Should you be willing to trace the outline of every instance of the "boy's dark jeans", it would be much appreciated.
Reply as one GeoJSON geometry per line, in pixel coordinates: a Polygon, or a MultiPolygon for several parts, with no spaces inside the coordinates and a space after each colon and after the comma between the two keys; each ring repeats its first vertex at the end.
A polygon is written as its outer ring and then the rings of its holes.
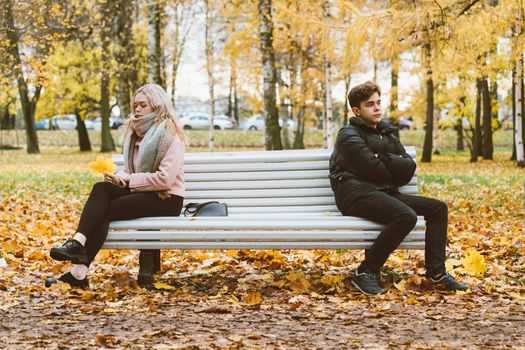
{"type": "Polygon", "coordinates": [[[366,268],[376,273],[384,264],[392,252],[396,249],[406,236],[415,226],[417,219],[417,215],[423,215],[426,221],[425,254],[426,275],[430,277],[446,272],[445,267],[445,254],[447,239],[448,209],[446,203],[436,199],[413,195],[407,195],[396,192],[378,190],[360,196],[342,215],[349,216],[357,216],[386,225],[371,248],[365,253],[365,259],[361,264],[360,269],[366,268]]]}

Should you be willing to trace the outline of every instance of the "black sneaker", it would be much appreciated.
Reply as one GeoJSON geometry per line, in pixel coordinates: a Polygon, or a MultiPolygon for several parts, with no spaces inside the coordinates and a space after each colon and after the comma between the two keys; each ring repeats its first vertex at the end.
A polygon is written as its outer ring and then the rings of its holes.
{"type": "Polygon", "coordinates": [[[378,281],[377,274],[372,272],[368,270],[364,270],[363,272],[359,272],[357,269],[356,272],[351,282],[351,283],[357,290],[366,295],[370,296],[380,294],[384,292],[378,281]]]}
{"type": "Polygon", "coordinates": [[[89,283],[87,278],[82,279],[84,280],[79,280],[74,277],[70,272],[64,274],[57,279],[56,277],[52,277],[48,278],[45,282],[45,286],[48,288],[60,281],[67,283],[73,287],[76,287],[84,289],[88,289],[89,287],[89,283]]]}
{"type": "Polygon", "coordinates": [[[70,239],[64,243],[61,247],[54,247],[51,249],[50,256],[54,259],[60,261],[70,261],[76,264],[87,264],[88,262],[87,253],[85,247],[79,242],[73,239],[70,239]]]}
{"type": "Polygon", "coordinates": [[[447,272],[441,277],[437,279],[431,278],[432,283],[435,288],[436,286],[438,290],[439,289],[450,291],[466,291],[469,289],[467,285],[462,284],[456,281],[454,277],[447,272]]]}

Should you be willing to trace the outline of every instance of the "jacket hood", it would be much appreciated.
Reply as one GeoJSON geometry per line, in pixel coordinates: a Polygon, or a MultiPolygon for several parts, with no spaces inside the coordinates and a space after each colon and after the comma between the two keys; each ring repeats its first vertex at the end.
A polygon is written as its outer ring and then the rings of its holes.
{"type": "Polygon", "coordinates": [[[395,132],[398,128],[383,120],[381,121],[377,124],[377,128],[374,128],[368,125],[360,119],[356,117],[351,117],[349,121],[351,125],[358,127],[367,129],[375,132],[376,131],[382,134],[389,134],[395,132]]]}

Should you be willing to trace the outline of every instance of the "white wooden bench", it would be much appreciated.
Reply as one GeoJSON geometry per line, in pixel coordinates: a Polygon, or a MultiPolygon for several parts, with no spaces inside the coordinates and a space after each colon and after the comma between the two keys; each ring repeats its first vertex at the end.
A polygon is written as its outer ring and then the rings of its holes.
{"type": "MultiPolygon", "coordinates": [[[[112,222],[103,249],[140,249],[139,285],[149,285],[152,281],[152,274],[160,270],[160,249],[368,249],[381,230],[382,225],[356,217],[343,217],[337,208],[328,178],[329,158],[332,150],[315,149],[305,150],[193,153],[186,153],[185,158],[186,203],[212,201],[227,202],[229,210],[229,217],[154,217],[112,222]]],[[[399,247],[405,249],[424,249],[424,233],[425,225],[423,217],[419,217],[416,226],[399,247]]],[[[418,193],[417,178],[415,175],[411,182],[399,190],[404,193],[413,194],[418,193]]],[[[121,169],[123,162],[122,155],[114,155],[113,160],[121,169]]],[[[407,147],[407,151],[415,160],[415,147],[407,147]]]]}

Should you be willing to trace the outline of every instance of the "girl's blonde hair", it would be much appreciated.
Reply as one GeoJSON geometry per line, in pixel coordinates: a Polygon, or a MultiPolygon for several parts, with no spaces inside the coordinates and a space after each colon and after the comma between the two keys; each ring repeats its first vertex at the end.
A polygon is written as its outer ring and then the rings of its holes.
{"type": "Polygon", "coordinates": [[[176,132],[187,145],[187,139],[185,134],[176,115],[173,105],[166,91],[158,84],[147,84],[138,88],[133,95],[131,101],[131,115],[134,115],[133,103],[137,94],[142,93],[146,96],[153,110],[153,113],[156,115],[155,122],[160,122],[166,119],[171,119],[175,125],[176,132]]]}

